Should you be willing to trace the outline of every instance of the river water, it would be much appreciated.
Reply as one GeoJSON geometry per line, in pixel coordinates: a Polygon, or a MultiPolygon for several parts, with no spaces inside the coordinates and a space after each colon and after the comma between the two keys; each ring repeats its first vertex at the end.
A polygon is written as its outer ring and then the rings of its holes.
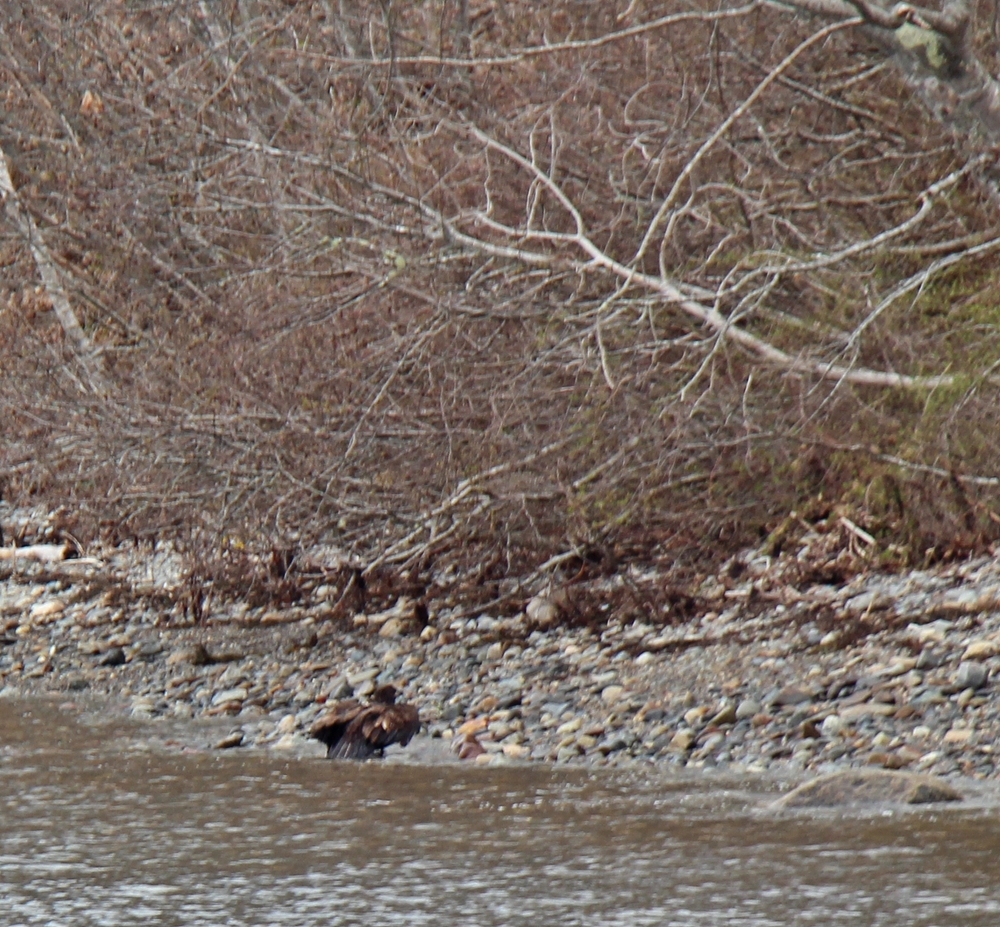
{"type": "Polygon", "coordinates": [[[480,768],[452,765],[350,764],[242,750],[184,753],[166,737],[150,740],[149,729],[95,710],[77,711],[45,702],[1,699],[0,712],[0,924],[57,927],[109,925],[245,927],[433,924],[437,927],[504,925],[623,925],[865,925],[991,925],[1000,924],[1000,807],[986,790],[965,805],[921,810],[774,814],[760,809],[777,787],[774,783],[718,777],[682,778],[654,772],[567,771],[532,767],[480,768]]]}

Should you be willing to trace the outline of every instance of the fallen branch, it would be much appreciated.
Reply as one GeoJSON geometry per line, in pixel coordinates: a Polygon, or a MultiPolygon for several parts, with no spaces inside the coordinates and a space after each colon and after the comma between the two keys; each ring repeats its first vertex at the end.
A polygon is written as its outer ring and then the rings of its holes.
{"type": "Polygon", "coordinates": [[[19,547],[0,547],[0,561],[27,560],[46,563],[61,561],[66,559],[70,550],[70,544],[38,544],[19,547]]]}

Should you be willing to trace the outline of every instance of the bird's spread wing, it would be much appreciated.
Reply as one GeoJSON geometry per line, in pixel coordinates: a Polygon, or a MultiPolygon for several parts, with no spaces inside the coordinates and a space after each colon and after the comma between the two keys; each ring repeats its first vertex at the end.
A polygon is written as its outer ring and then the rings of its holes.
{"type": "Polygon", "coordinates": [[[389,706],[375,706],[358,719],[362,735],[367,742],[377,749],[396,743],[405,746],[419,729],[420,725],[418,710],[412,705],[393,705],[389,706]]]}
{"type": "Polygon", "coordinates": [[[310,727],[310,735],[320,740],[329,746],[336,744],[343,736],[349,726],[365,709],[361,704],[353,700],[336,702],[330,710],[321,715],[310,727]]]}
{"type": "Polygon", "coordinates": [[[337,703],[315,721],[310,728],[310,734],[328,746],[328,757],[339,759],[363,759],[379,753],[387,746],[394,744],[405,746],[419,729],[420,721],[417,708],[411,705],[392,705],[374,704],[365,706],[352,699],[337,703]]]}

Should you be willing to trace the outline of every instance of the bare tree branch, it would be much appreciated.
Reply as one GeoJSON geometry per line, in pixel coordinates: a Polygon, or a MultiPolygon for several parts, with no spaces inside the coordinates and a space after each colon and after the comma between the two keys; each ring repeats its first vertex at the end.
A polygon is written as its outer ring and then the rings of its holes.
{"type": "Polygon", "coordinates": [[[72,344],[85,371],[92,391],[105,393],[108,388],[101,371],[99,360],[68,299],[60,270],[54,261],[44,240],[31,215],[20,202],[12,180],[6,156],[0,147],[0,188],[5,214],[30,250],[43,285],[52,302],[53,308],[66,335],[72,344]]]}

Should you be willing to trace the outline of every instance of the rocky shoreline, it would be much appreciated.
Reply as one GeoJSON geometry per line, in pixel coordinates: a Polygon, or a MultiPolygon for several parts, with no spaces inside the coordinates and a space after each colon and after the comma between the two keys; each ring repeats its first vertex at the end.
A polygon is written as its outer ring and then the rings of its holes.
{"type": "MultiPolygon", "coordinates": [[[[996,779],[1000,714],[996,674],[1000,666],[1000,559],[983,557],[934,569],[897,574],[866,572],[840,585],[794,582],[793,562],[750,551],[702,584],[699,615],[659,626],[610,614],[595,625],[570,627],[560,624],[558,594],[536,595],[517,616],[472,615],[430,602],[421,622],[414,621],[415,604],[404,597],[383,612],[332,619],[338,588],[319,582],[302,603],[282,611],[229,602],[201,623],[181,622],[166,590],[182,568],[179,556],[167,544],[149,553],[110,551],[101,556],[39,562],[27,556],[8,556],[0,565],[0,696],[58,693],[66,699],[102,699],[139,719],[216,719],[213,747],[323,752],[305,733],[328,700],[368,694],[389,681],[420,710],[427,734],[456,759],[481,764],[536,762],[599,766],[638,764],[753,772],[814,773],[863,766],[996,779]]],[[[607,582],[656,581],[655,576],[607,578],[607,582]]]]}

